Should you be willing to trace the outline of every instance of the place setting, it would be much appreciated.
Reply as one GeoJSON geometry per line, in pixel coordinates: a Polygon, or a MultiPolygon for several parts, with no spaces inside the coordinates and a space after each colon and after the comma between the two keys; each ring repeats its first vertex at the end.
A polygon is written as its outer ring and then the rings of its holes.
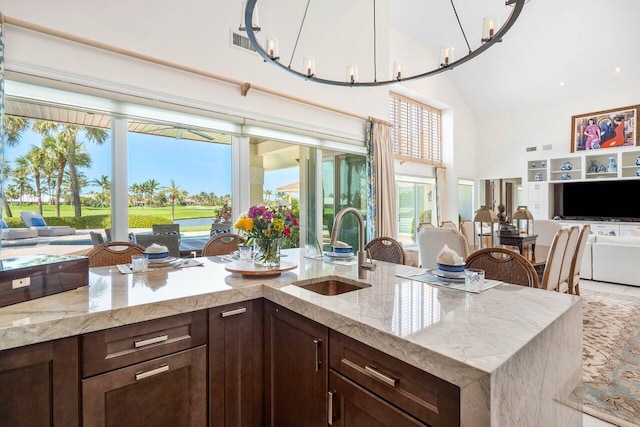
{"type": "Polygon", "coordinates": [[[426,283],[433,285],[446,287],[472,293],[479,293],[503,283],[497,280],[491,280],[485,279],[485,271],[481,269],[466,268],[466,264],[462,258],[445,244],[443,248],[437,257],[437,268],[428,269],[419,273],[415,274],[398,273],[397,276],[426,283]]]}
{"type": "Polygon", "coordinates": [[[174,269],[197,266],[203,266],[203,263],[192,258],[179,258],[168,256],[169,252],[167,247],[155,243],[146,248],[144,254],[139,254],[131,255],[131,264],[117,264],[116,267],[120,272],[124,274],[139,273],[154,270],[174,269]]]}

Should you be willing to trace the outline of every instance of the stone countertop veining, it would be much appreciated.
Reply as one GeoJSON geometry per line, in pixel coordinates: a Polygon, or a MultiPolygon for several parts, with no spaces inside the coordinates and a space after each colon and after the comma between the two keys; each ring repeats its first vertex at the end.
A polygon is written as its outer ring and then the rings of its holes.
{"type": "Polygon", "coordinates": [[[287,255],[286,261],[296,263],[297,267],[278,276],[248,277],[230,273],[224,269],[226,262],[217,257],[199,258],[204,266],[170,270],[149,271],[139,274],[122,274],[114,267],[91,268],[89,278],[89,286],[5,307],[0,308],[0,350],[36,343],[256,298],[265,297],[307,317],[462,387],[489,376],[550,325],[575,305],[579,298],[520,286],[504,284],[479,294],[474,294],[397,277],[396,273],[424,271],[414,267],[377,262],[377,268],[362,281],[372,285],[361,290],[333,296],[323,296],[291,284],[297,281],[333,276],[356,280],[357,270],[355,265],[345,266],[302,257],[300,249],[284,250],[287,255]]]}

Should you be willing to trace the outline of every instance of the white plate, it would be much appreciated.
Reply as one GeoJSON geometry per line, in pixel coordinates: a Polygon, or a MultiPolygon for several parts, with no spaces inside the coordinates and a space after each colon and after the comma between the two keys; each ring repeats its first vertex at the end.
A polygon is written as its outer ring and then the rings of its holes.
{"type": "Polygon", "coordinates": [[[350,258],[354,256],[353,252],[343,253],[329,252],[325,252],[325,255],[329,257],[336,258],[350,258]]]}
{"type": "Polygon", "coordinates": [[[465,281],[465,272],[450,272],[444,271],[437,269],[431,269],[426,272],[438,278],[443,279],[454,281],[465,281]]]}
{"type": "Polygon", "coordinates": [[[167,258],[155,259],[149,259],[149,264],[160,264],[169,263],[177,259],[174,257],[165,257],[167,258]]]}

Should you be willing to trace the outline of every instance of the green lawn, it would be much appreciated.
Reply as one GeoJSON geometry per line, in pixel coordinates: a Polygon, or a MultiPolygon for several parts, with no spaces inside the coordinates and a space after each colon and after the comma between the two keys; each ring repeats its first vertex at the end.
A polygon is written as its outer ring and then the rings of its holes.
{"type": "MultiPolygon", "coordinates": [[[[214,216],[214,207],[210,206],[175,206],[174,219],[211,218],[214,216]]],[[[143,217],[147,216],[160,217],[165,219],[167,223],[171,223],[171,206],[163,207],[128,207],[129,217],[143,217]]],[[[11,205],[13,221],[8,220],[6,212],[3,212],[3,216],[7,221],[16,226],[16,220],[20,222],[20,211],[37,211],[37,205],[33,204],[23,204],[21,205],[11,205]]],[[[99,216],[109,216],[111,213],[110,207],[99,208],[82,206],[82,217],[99,216]]],[[[74,217],[74,206],[64,205],[60,207],[61,218],[74,217]]],[[[43,205],[43,217],[48,218],[56,217],[54,205],[43,205]]],[[[191,231],[208,230],[210,226],[201,226],[197,227],[185,227],[183,231],[191,231]]],[[[135,223],[130,225],[135,227],[135,223]]]]}

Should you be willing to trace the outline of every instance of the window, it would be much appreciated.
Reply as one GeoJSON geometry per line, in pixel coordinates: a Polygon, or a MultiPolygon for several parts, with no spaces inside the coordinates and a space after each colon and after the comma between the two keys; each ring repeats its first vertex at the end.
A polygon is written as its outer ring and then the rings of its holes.
{"type": "Polygon", "coordinates": [[[431,178],[401,177],[396,177],[396,189],[398,208],[398,240],[406,245],[410,245],[416,242],[417,230],[421,223],[428,223],[437,224],[435,198],[435,179],[431,178]]]}
{"type": "Polygon", "coordinates": [[[441,111],[429,106],[399,95],[391,93],[389,99],[389,119],[392,124],[391,137],[396,158],[402,160],[409,160],[434,165],[441,165],[442,159],[442,138],[441,134],[442,124],[441,111]]]}

